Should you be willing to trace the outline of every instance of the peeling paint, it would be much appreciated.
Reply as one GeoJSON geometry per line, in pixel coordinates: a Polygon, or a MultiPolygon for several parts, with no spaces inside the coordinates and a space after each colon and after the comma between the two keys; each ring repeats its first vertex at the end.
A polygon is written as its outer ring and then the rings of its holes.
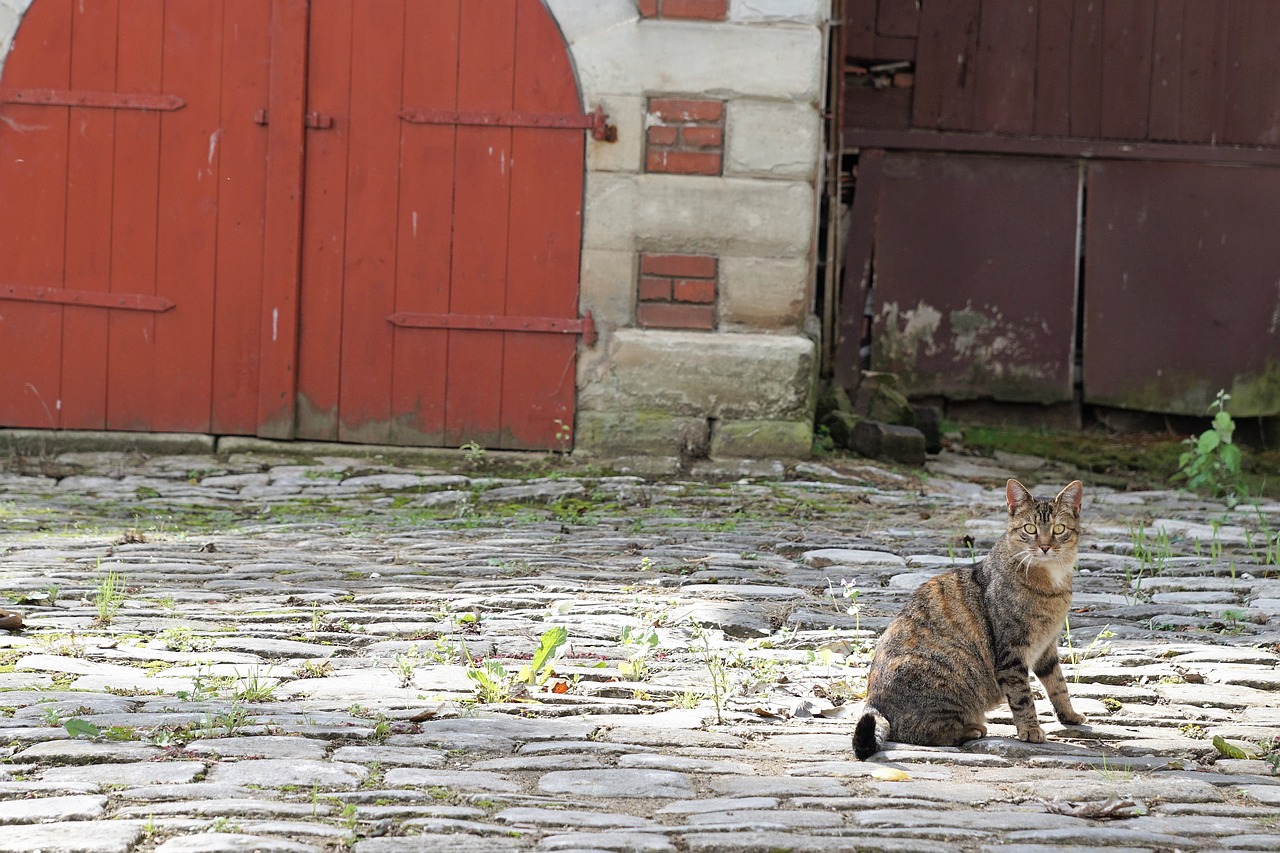
{"type": "Polygon", "coordinates": [[[957,399],[981,397],[1030,402],[1056,402],[1070,397],[1069,367],[1050,354],[1062,347],[1044,344],[1053,338],[1047,321],[1033,317],[1010,321],[999,306],[966,303],[964,307],[944,312],[922,300],[913,308],[903,310],[896,302],[882,305],[873,332],[872,369],[893,372],[901,377],[903,390],[910,394],[942,394],[957,399]]]}

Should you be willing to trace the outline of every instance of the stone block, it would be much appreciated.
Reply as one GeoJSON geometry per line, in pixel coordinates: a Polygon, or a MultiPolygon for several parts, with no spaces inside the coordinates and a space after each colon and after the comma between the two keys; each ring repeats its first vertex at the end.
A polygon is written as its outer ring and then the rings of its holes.
{"type": "Polygon", "coordinates": [[[748,328],[752,330],[801,330],[808,312],[808,290],[810,266],[805,257],[738,257],[726,256],[721,258],[721,277],[719,293],[719,320],[722,328],[748,328]]]}
{"type": "Polygon", "coordinates": [[[633,290],[636,280],[636,257],[634,252],[594,249],[584,249],[582,253],[580,287],[580,304],[583,311],[590,310],[597,325],[602,334],[609,328],[631,326],[634,321],[635,294],[633,290]]]}
{"type": "Polygon", "coordinates": [[[733,22],[750,23],[790,22],[817,25],[827,19],[830,14],[830,0],[730,0],[729,20],[733,22]]]}
{"type": "Polygon", "coordinates": [[[807,421],[723,421],[716,423],[712,432],[710,451],[712,458],[808,458],[811,454],[813,439],[813,431],[811,423],[807,421]]]}
{"type": "Polygon", "coordinates": [[[726,97],[744,96],[808,103],[818,100],[825,66],[821,31],[815,26],[752,27],[651,20],[630,26],[625,23],[576,36],[570,46],[587,103],[608,95],[641,95],[647,93],[713,93],[726,97]]]}
{"type": "Polygon", "coordinates": [[[25,4],[19,0],[0,0],[0,72],[2,70],[11,46],[12,40],[23,12],[25,11],[25,4]],[[16,3],[23,8],[14,8],[16,3]]]}
{"type": "Polygon", "coordinates": [[[546,0],[546,4],[559,26],[568,44],[572,46],[577,41],[593,37],[622,25],[636,22],[638,15],[635,0],[546,0]]]}
{"type": "Polygon", "coordinates": [[[808,259],[814,232],[814,188],[803,182],[658,174],[633,175],[616,173],[588,173],[586,190],[584,248],[624,251],[642,250],[792,259],[808,259]]]}
{"type": "Polygon", "coordinates": [[[822,417],[821,421],[832,441],[837,447],[853,449],[853,434],[857,424],[863,421],[861,417],[851,412],[832,410],[822,417]]]}
{"type": "Polygon", "coordinates": [[[937,407],[922,405],[912,405],[915,418],[914,426],[924,434],[926,441],[926,452],[933,454],[939,453],[942,449],[941,430],[940,424],[941,415],[937,407]]]}
{"type": "Polygon", "coordinates": [[[678,416],[740,420],[811,421],[814,409],[816,357],[815,345],[808,337],[758,334],[710,334],[699,332],[634,329],[619,329],[613,333],[606,351],[587,352],[579,362],[579,412],[623,412],[656,411],[678,416]]]}
{"type": "Polygon", "coordinates": [[[624,172],[635,173],[641,171],[645,134],[645,98],[619,95],[609,95],[599,99],[591,100],[584,109],[591,111],[599,104],[608,115],[607,122],[618,130],[616,141],[610,142],[594,139],[590,134],[586,134],[586,165],[588,172],[624,172]]]}
{"type": "Polygon", "coordinates": [[[865,420],[860,422],[854,427],[852,437],[852,449],[867,458],[884,458],[907,465],[922,466],[926,460],[926,444],[924,434],[913,427],[889,424],[877,421],[865,420]]]}
{"type": "Polygon", "coordinates": [[[618,454],[639,454],[669,456],[680,456],[682,448],[685,455],[707,452],[707,423],[704,418],[677,416],[662,412],[642,411],[579,412],[576,419],[575,452],[618,454]]]}
{"type": "Polygon", "coordinates": [[[817,110],[811,103],[785,103],[739,99],[729,103],[727,121],[727,141],[724,174],[728,176],[751,176],[813,181],[821,152],[821,121],[817,110]]]}

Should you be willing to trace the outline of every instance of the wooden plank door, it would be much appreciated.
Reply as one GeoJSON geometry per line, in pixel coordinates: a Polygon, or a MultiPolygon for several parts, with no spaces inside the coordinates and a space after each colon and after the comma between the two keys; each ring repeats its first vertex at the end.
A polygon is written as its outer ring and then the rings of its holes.
{"type": "Polygon", "coordinates": [[[257,426],[264,244],[264,195],[267,185],[267,130],[253,118],[268,103],[270,23],[287,0],[189,0],[171,4],[160,0],[36,0],[22,20],[0,82],[0,249],[6,263],[0,282],[0,425],[28,427],[253,433],[257,426]]]}
{"type": "Polygon", "coordinates": [[[581,114],[582,110],[563,39],[541,0],[446,0],[365,4],[354,0],[312,0],[307,110],[319,126],[308,134],[303,242],[297,421],[299,437],[342,441],[455,446],[471,440],[493,448],[555,448],[567,445],[573,420],[577,337],[531,330],[541,321],[576,320],[584,145],[582,128],[528,126],[530,116],[581,114]]]}

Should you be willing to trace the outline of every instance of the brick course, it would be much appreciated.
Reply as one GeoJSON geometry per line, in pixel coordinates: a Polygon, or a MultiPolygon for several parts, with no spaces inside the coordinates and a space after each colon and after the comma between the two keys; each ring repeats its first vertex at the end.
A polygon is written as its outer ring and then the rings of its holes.
{"type": "Polygon", "coordinates": [[[700,175],[720,175],[723,167],[725,103],[715,100],[656,97],[649,100],[646,141],[645,168],[647,172],[700,175]]]}
{"type": "Polygon", "coordinates": [[[718,21],[724,21],[727,17],[729,0],[638,0],[637,4],[641,17],[652,18],[718,21]]]}
{"type": "Polygon", "coordinates": [[[640,276],[637,288],[636,322],[642,327],[710,330],[715,328],[718,272],[718,260],[715,256],[675,254],[643,253],[640,259],[640,276]]]}

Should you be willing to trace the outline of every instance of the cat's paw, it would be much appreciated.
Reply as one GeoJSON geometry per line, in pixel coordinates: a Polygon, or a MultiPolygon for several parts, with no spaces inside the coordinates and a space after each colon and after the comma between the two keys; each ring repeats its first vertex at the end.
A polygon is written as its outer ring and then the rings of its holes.
{"type": "Polygon", "coordinates": [[[1044,743],[1046,740],[1045,732],[1038,725],[1031,728],[1019,729],[1017,735],[1019,740],[1031,743],[1044,743]]]}
{"type": "Polygon", "coordinates": [[[1085,724],[1087,717],[1073,710],[1071,711],[1057,714],[1057,718],[1062,724],[1070,726],[1077,726],[1085,724]]]}

